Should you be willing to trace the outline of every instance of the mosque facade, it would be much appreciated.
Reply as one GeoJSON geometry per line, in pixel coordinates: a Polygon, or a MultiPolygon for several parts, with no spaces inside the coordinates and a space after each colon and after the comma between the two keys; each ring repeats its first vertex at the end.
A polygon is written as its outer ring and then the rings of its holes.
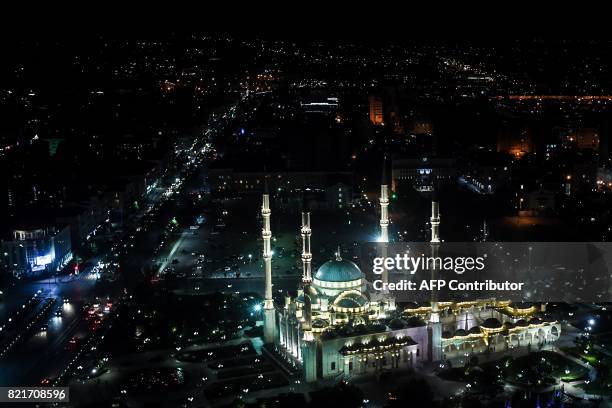
{"type": "MultiPolygon", "coordinates": [[[[514,305],[509,301],[489,299],[466,302],[439,302],[434,296],[428,304],[397,304],[392,294],[373,290],[359,267],[351,261],[342,258],[339,249],[334,258],[323,263],[313,275],[312,265],[310,212],[303,211],[300,233],[302,238],[302,280],[295,297],[286,295],[282,301],[275,303],[272,294],[272,261],[270,221],[270,199],[267,193],[263,195],[262,211],[263,225],[262,233],[265,280],[264,321],[264,343],[291,364],[301,369],[307,382],[328,379],[342,378],[400,368],[417,368],[423,365],[485,352],[508,351],[515,347],[543,344],[557,340],[562,332],[559,322],[545,319],[542,305],[514,305]]],[[[380,201],[380,239],[384,253],[388,241],[388,186],[382,182],[380,201]]],[[[435,192],[432,196],[431,235],[430,243],[432,255],[436,256],[440,242],[439,231],[440,219],[438,198],[435,192]]],[[[389,277],[383,272],[383,282],[389,277]]]]}

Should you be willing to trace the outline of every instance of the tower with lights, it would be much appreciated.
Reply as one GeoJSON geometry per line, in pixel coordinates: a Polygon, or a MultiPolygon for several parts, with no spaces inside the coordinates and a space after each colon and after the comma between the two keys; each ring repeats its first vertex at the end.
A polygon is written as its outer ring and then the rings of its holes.
{"type": "Polygon", "coordinates": [[[301,345],[301,355],[303,363],[304,375],[305,380],[309,382],[316,380],[317,370],[317,347],[312,329],[312,296],[316,297],[316,293],[311,286],[312,282],[311,267],[312,256],[311,251],[311,241],[310,214],[304,204],[302,215],[301,235],[302,237],[302,258],[303,272],[302,279],[303,301],[303,310],[302,331],[303,335],[301,345]]]}
{"type": "Polygon", "coordinates": [[[263,199],[261,211],[263,222],[262,234],[263,244],[263,254],[265,281],[264,310],[264,343],[270,344],[274,342],[275,325],[275,313],[272,292],[272,268],[271,261],[272,257],[270,219],[271,214],[269,196],[267,190],[263,195],[263,199]]]}
{"type": "MultiPolygon", "coordinates": [[[[434,362],[442,360],[442,326],[440,317],[437,290],[432,290],[431,297],[431,307],[428,325],[429,340],[429,359],[434,362]]],[[[440,220],[438,190],[435,186],[432,194],[431,213],[430,221],[431,225],[431,238],[430,242],[431,256],[436,259],[439,255],[439,249],[440,241],[439,232],[440,220]]],[[[431,277],[432,281],[438,279],[438,272],[434,266],[431,273],[431,277]]]]}

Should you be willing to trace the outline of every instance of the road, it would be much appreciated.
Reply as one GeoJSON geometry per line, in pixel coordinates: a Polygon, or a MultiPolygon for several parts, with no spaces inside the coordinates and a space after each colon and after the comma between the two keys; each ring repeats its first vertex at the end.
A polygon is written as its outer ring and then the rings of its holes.
{"type": "Polygon", "coordinates": [[[17,305],[25,299],[40,290],[39,297],[44,298],[53,298],[57,300],[55,304],[27,335],[25,339],[6,355],[0,362],[0,385],[38,385],[40,380],[45,377],[53,377],[57,375],[57,370],[63,367],[65,361],[70,360],[70,353],[64,353],[65,344],[74,336],[81,337],[87,336],[87,326],[82,318],[82,306],[88,301],[96,296],[103,288],[95,286],[96,280],[90,269],[77,275],[55,279],[54,278],[28,282],[11,288],[6,299],[7,304],[13,304],[17,305]],[[44,325],[48,325],[48,330],[43,332],[39,329],[44,325]],[[58,310],[62,312],[61,318],[55,315],[58,310]],[[68,303],[64,304],[63,299],[68,299],[68,303]]]}
{"type": "MultiPolygon", "coordinates": [[[[51,298],[56,300],[56,305],[43,317],[23,337],[0,361],[0,385],[39,386],[42,378],[53,378],[58,376],[74,358],[79,346],[71,348],[70,341],[73,337],[84,338],[91,334],[90,324],[84,317],[83,306],[108,296],[112,298],[138,280],[139,273],[153,258],[152,254],[159,239],[164,217],[179,210],[178,203],[170,197],[187,191],[191,188],[201,188],[201,174],[206,171],[204,163],[192,161],[183,164],[176,176],[169,177],[172,183],[163,194],[156,190],[149,195],[140,213],[131,218],[109,252],[87,261],[90,266],[79,274],[39,280],[22,280],[10,287],[3,288],[4,296],[0,304],[0,327],[19,311],[24,303],[36,293],[43,298],[51,298]],[[99,260],[106,263],[118,259],[117,254],[123,258],[123,264],[118,279],[113,281],[99,280],[99,274],[94,272],[99,260]],[[144,223],[144,211],[152,205],[163,209],[157,213],[150,229],[144,228],[139,232],[144,223]],[[58,308],[62,311],[61,317],[55,316],[58,308]],[[45,332],[40,329],[43,325],[49,326],[45,332]],[[175,181],[184,179],[184,183],[175,181]],[[133,235],[140,235],[136,240],[133,235]],[[170,190],[172,194],[164,194],[170,190]]],[[[197,147],[191,155],[205,154],[204,149],[197,147]]],[[[181,247],[181,239],[172,245],[176,248],[181,247]]],[[[195,141],[191,149],[196,147],[195,141]]]]}
{"type": "MultiPolygon", "coordinates": [[[[245,293],[249,292],[254,293],[264,293],[264,277],[255,277],[253,278],[206,278],[186,279],[180,280],[177,284],[177,292],[181,293],[194,295],[219,291],[226,293],[236,292],[245,293]]],[[[273,290],[281,295],[290,291],[295,293],[295,289],[300,281],[300,277],[293,276],[291,277],[273,277],[273,290]]]]}

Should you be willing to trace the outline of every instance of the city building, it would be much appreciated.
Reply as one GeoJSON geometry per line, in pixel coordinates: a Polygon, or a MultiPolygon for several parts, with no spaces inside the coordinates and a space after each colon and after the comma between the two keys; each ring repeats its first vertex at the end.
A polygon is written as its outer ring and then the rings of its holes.
{"type": "Polygon", "coordinates": [[[434,134],[433,129],[433,125],[430,120],[420,119],[414,119],[410,124],[408,133],[416,136],[418,135],[431,136],[434,134]]]}
{"type": "Polygon", "coordinates": [[[525,154],[534,152],[533,137],[528,129],[522,129],[518,130],[514,129],[505,129],[499,133],[497,143],[497,151],[508,153],[517,158],[522,158],[525,154]]]}
{"type": "Polygon", "coordinates": [[[599,151],[599,145],[600,141],[599,134],[599,130],[595,128],[579,128],[575,129],[567,129],[563,132],[561,140],[563,145],[569,147],[575,147],[580,150],[591,150],[596,152],[599,151]]]}
{"type": "Polygon", "coordinates": [[[604,190],[605,189],[612,189],[612,170],[608,168],[600,167],[597,170],[597,185],[598,189],[604,190]]]}
{"type": "Polygon", "coordinates": [[[268,187],[281,195],[281,203],[285,206],[299,206],[300,202],[293,200],[291,193],[299,192],[300,193],[307,192],[309,196],[318,196],[317,205],[321,208],[344,208],[352,202],[353,196],[353,174],[349,172],[307,171],[283,171],[269,172],[235,171],[230,168],[214,168],[209,171],[208,179],[213,193],[223,194],[228,193],[245,194],[260,193],[264,191],[264,186],[267,182],[268,187]],[[286,197],[285,193],[290,193],[286,197]]]}
{"type": "Polygon", "coordinates": [[[393,189],[400,188],[402,184],[408,183],[417,191],[425,192],[432,191],[434,182],[442,182],[455,180],[456,176],[456,160],[449,158],[434,158],[424,157],[420,159],[394,159],[392,162],[392,185],[393,189]]]}
{"type": "Polygon", "coordinates": [[[336,113],[339,105],[339,101],[337,97],[311,97],[307,99],[300,102],[300,106],[305,113],[332,114],[336,113]]]}
{"type": "Polygon", "coordinates": [[[353,190],[351,186],[347,184],[340,182],[335,183],[335,184],[327,186],[325,190],[325,201],[328,209],[340,209],[349,207],[353,200],[353,190]]]}
{"type": "Polygon", "coordinates": [[[58,222],[68,224],[71,229],[71,240],[75,249],[87,242],[101,231],[103,225],[105,225],[109,219],[112,202],[111,198],[107,195],[98,196],[94,196],[83,202],[62,208],[58,213],[56,218],[58,222]]]}
{"type": "Polygon", "coordinates": [[[589,193],[597,190],[598,186],[598,177],[599,169],[596,152],[586,151],[584,152],[580,152],[567,167],[568,172],[566,176],[566,184],[570,185],[571,193],[578,192],[585,193],[589,193]]]}
{"type": "Polygon", "coordinates": [[[369,116],[370,122],[374,125],[383,125],[384,123],[383,105],[382,98],[377,96],[371,96],[368,98],[369,106],[369,116]]]}
{"type": "Polygon", "coordinates": [[[490,151],[479,150],[462,162],[461,171],[459,179],[460,183],[465,185],[470,190],[479,194],[493,194],[508,187],[511,180],[511,172],[512,160],[506,155],[490,151]]]}
{"type": "Polygon", "coordinates": [[[542,214],[550,212],[556,210],[556,204],[555,195],[554,191],[547,190],[543,189],[538,189],[527,194],[527,201],[528,209],[533,212],[537,214],[542,214]]]}
{"type": "Polygon", "coordinates": [[[45,272],[60,271],[72,258],[71,233],[69,225],[60,227],[44,227],[32,229],[20,229],[14,230],[12,240],[0,240],[0,245],[2,253],[2,261],[5,269],[9,271],[15,276],[27,276],[41,274],[45,272]]]}

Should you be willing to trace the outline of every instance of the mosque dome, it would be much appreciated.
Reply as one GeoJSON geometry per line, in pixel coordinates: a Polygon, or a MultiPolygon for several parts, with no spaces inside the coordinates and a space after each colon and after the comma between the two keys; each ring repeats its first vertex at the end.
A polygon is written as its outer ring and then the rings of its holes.
{"type": "Polygon", "coordinates": [[[363,307],[367,305],[368,300],[363,294],[355,293],[345,293],[337,298],[335,302],[334,301],[334,306],[344,309],[358,309],[363,307]]]}
{"type": "Polygon", "coordinates": [[[494,318],[488,318],[483,322],[482,326],[489,329],[495,329],[500,328],[502,327],[501,323],[498,319],[494,318]]]}
{"type": "Polygon", "coordinates": [[[325,262],[317,271],[314,278],[317,280],[325,282],[349,282],[361,279],[362,277],[362,272],[356,264],[348,260],[344,260],[337,256],[335,259],[325,262]]]}
{"type": "Polygon", "coordinates": [[[515,323],[515,326],[520,327],[524,327],[528,326],[527,320],[521,319],[515,323]]]}
{"type": "Polygon", "coordinates": [[[542,320],[536,317],[533,318],[529,320],[529,322],[530,325],[537,325],[542,323],[542,320]]]}

